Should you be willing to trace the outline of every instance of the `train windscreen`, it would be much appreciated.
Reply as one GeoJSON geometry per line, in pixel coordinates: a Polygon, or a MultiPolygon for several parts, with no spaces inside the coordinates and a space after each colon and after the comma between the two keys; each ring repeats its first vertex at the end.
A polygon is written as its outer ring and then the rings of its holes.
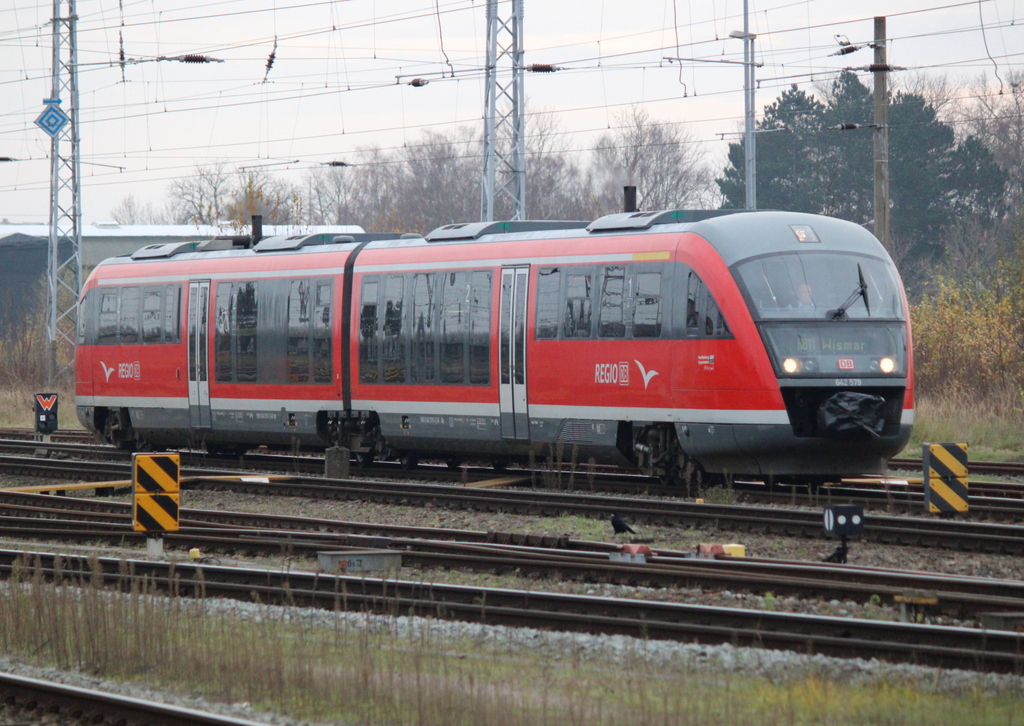
{"type": "Polygon", "coordinates": [[[896,269],[889,261],[873,257],[839,252],[787,252],[748,259],[736,264],[734,270],[756,319],[809,319],[844,320],[860,319],[905,320],[905,315],[896,269]]]}

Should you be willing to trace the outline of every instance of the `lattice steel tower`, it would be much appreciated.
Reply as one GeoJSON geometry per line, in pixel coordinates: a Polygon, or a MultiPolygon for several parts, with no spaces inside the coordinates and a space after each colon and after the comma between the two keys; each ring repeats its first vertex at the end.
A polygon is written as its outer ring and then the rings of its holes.
{"type": "Polygon", "coordinates": [[[523,75],[523,0],[510,0],[510,15],[499,19],[499,0],[487,0],[487,35],[486,58],[484,156],[482,188],[481,221],[493,221],[496,203],[502,212],[506,202],[509,207],[509,219],[520,220],[527,218],[525,208],[526,194],[524,112],[525,101],[523,75]]]}
{"type": "Polygon", "coordinates": [[[45,101],[47,108],[37,121],[51,136],[51,186],[48,264],[48,318],[47,325],[48,347],[48,374],[52,378],[70,368],[73,361],[78,312],[78,298],[81,280],[81,220],[77,64],[76,32],[77,26],[76,0],[53,0],[53,61],[51,98],[45,101]],[[61,4],[66,6],[66,15],[61,15],[61,4]],[[50,128],[46,126],[47,113],[51,118],[50,128]],[[66,116],[66,122],[61,122],[60,115],[66,116]]]}

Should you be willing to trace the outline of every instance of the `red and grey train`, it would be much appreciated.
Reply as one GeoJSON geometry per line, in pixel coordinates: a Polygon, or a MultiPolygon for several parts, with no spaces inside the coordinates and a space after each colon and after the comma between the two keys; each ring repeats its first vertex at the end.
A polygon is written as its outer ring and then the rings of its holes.
{"type": "Polygon", "coordinates": [[[613,214],[591,222],[496,222],[444,226],[426,235],[305,235],[267,238],[243,247],[229,241],[156,245],[99,264],[83,286],[76,356],[77,412],[82,423],[106,441],[125,447],[205,446],[209,451],[239,451],[256,446],[347,447],[363,461],[380,458],[513,461],[534,458],[618,463],[673,480],[699,474],[753,476],[775,481],[877,472],[907,443],[913,421],[913,366],[906,298],[896,268],[880,243],[861,226],[827,217],[781,212],[667,211],[613,214]]]}

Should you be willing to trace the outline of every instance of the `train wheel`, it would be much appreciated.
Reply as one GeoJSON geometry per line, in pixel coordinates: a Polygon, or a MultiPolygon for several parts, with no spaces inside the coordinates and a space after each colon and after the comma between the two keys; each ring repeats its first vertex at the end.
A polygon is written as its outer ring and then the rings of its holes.
{"type": "Polygon", "coordinates": [[[503,472],[507,469],[509,461],[505,460],[495,460],[491,462],[493,470],[497,472],[503,472]]]}
{"type": "Polygon", "coordinates": [[[417,468],[419,461],[418,456],[414,453],[404,453],[399,456],[400,463],[403,469],[410,470],[417,468]]]}
{"type": "Polygon", "coordinates": [[[457,470],[462,466],[463,462],[462,458],[454,457],[450,457],[445,460],[447,467],[452,470],[457,470]]]}
{"type": "Polygon", "coordinates": [[[374,459],[374,451],[368,451],[366,452],[357,452],[355,455],[357,465],[362,468],[368,468],[372,466],[374,459]]]}

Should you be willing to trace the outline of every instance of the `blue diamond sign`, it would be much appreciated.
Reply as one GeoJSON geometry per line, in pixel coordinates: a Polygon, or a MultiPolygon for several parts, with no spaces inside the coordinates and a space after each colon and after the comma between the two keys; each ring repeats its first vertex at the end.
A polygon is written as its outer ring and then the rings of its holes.
{"type": "Polygon", "coordinates": [[[56,104],[61,102],[58,100],[45,100],[46,107],[34,122],[45,132],[52,137],[56,137],[61,130],[70,119],[56,104]]]}

